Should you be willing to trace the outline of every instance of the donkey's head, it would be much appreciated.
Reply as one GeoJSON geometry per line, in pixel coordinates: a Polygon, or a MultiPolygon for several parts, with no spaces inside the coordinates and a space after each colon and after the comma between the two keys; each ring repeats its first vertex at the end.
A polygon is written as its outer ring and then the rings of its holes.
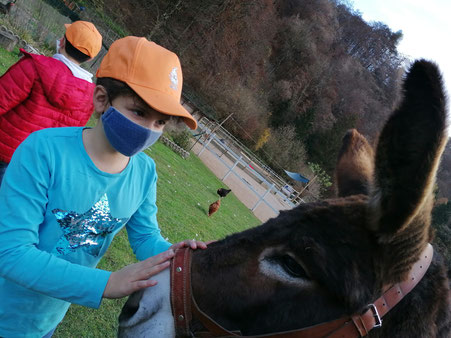
{"type": "MultiPolygon", "coordinates": [[[[433,198],[433,186],[440,157],[446,143],[446,105],[439,71],[434,65],[425,61],[418,61],[411,67],[404,84],[404,100],[387,122],[380,136],[375,155],[365,138],[353,129],[344,138],[337,165],[336,176],[340,198],[302,205],[290,211],[285,211],[261,226],[229,237],[210,246],[206,252],[195,252],[193,262],[193,292],[201,309],[229,329],[239,329],[248,335],[300,328],[359,312],[378,297],[384,287],[402,281],[430,239],[430,217],[433,198]]],[[[429,301],[436,302],[434,296],[429,301]]]]}
{"type": "MultiPolygon", "coordinates": [[[[280,215],[260,226],[228,237],[210,245],[209,249],[194,251],[192,263],[192,289],[199,308],[228,330],[239,330],[246,336],[301,328],[360,312],[381,295],[385,288],[403,280],[431,238],[430,223],[434,181],[441,154],[446,143],[446,106],[440,74],[435,65],[425,61],[418,61],[411,67],[404,84],[404,99],[382,130],[375,154],[364,137],[354,130],[349,131],[344,139],[337,165],[336,179],[340,198],[301,205],[280,215]]],[[[386,316],[382,328],[372,334],[387,337],[406,336],[445,336],[450,328],[449,288],[445,273],[436,254],[431,266],[420,284],[386,316]]]]}

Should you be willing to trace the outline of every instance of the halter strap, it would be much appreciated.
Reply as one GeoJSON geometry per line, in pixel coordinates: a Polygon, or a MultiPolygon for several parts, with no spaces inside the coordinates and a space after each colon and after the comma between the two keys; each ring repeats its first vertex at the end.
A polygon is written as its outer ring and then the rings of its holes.
{"type": "Polygon", "coordinates": [[[242,336],[239,331],[230,331],[224,328],[201,310],[195,301],[191,291],[191,255],[192,251],[188,248],[177,249],[171,265],[171,302],[177,336],[200,337],[234,337],[239,336],[244,337],[303,338],[317,338],[321,337],[334,338],[345,338],[364,337],[374,328],[382,327],[382,317],[401,301],[419,282],[423,278],[431,263],[433,255],[433,246],[429,243],[421,254],[419,259],[412,267],[406,280],[395,284],[373,303],[368,305],[366,310],[361,314],[346,317],[300,329],[253,336],[242,336]],[[190,323],[194,314],[209,332],[197,332],[193,334],[190,330],[190,323]]]}
{"type": "Polygon", "coordinates": [[[188,248],[180,248],[175,251],[175,255],[171,263],[170,270],[171,292],[170,296],[171,300],[172,312],[174,319],[174,323],[177,336],[190,336],[189,326],[192,319],[191,308],[191,250],[188,248]]]}

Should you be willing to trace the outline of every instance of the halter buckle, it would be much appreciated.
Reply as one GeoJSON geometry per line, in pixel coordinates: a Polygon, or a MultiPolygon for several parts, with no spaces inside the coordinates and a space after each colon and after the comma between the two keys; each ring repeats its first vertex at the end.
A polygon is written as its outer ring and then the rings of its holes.
{"type": "Polygon", "coordinates": [[[373,327],[374,328],[378,328],[382,326],[382,320],[375,305],[373,304],[369,304],[368,306],[371,311],[373,312],[373,316],[375,319],[375,323],[373,327]]]}

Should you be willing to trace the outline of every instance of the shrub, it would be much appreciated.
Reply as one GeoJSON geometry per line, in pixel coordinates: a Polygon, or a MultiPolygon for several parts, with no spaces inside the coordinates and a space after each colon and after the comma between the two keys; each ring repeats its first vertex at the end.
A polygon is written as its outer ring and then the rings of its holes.
{"type": "Polygon", "coordinates": [[[179,146],[188,151],[190,147],[191,137],[192,139],[191,133],[186,129],[181,131],[179,130],[169,130],[167,133],[170,139],[179,146]]]}

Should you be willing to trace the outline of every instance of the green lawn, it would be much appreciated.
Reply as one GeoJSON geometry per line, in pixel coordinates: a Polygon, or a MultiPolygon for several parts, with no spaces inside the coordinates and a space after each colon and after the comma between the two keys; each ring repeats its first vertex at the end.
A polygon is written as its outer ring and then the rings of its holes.
{"type": "Polygon", "coordinates": [[[222,182],[193,154],[185,160],[162,144],[158,142],[151,150],[149,154],[156,161],[159,178],[158,183],[158,195],[157,204],[159,208],[159,221],[163,234],[173,241],[177,241],[189,238],[199,239],[204,241],[221,238],[233,232],[241,231],[248,227],[261,223],[236,197],[232,192],[223,199],[219,211],[210,217],[207,217],[208,206],[219,198],[216,192],[219,187],[228,187],[222,182]]]}
{"type": "Polygon", "coordinates": [[[19,59],[18,54],[19,50],[16,46],[12,52],[10,52],[5,49],[0,47],[0,75],[4,73],[7,69],[19,59]]]}
{"type": "MultiPolygon", "coordinates": [[[[158,219],[163,236],[173,243],[185,239],[195,239],[205,241],[222,238],[227,235],[236,232],[258,225],[260,221],[253,215],[251,211],[240,202],[232,192],[223,199],[219,211],[210,217],[207,217],[208,206],[219,198],[215,191],[221,187],[228,188],[193,154],[185,160],[158,141],[147,153],[155,160],[159,177],[157,188],[158,219]]],[[[67,315],[54,334],[54,338],[71,337],[115,337],[117,328],[117,318],[126,299],[114,300],[105,299],[98,310],[72,305],[67,315]]],[[[116,237],[107,253],[102,259],[98,267],[102,269],[113,271],[136,261],[128,243],[126,231],[122,230],[116,237]]],[[[16,50],[12,53],[0,48],[0,74],[4,73],[18,59],[16,50]]],[[[91,121],[87,125],[91,125],[95,122],[91,121]]]]}

